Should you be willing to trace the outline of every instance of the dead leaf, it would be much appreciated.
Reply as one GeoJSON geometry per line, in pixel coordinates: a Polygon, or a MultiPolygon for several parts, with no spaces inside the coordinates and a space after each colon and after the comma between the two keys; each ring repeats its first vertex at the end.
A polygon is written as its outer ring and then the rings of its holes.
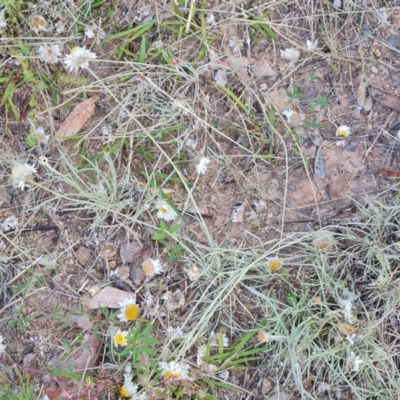
{"type": "Polygon", "coordinates": [[[61,138],[74,135],[78,133],[94,113],[95,109],[95,104],[98,99],[97,95],[85,100],[76,106],[73,110],[63,122],[60,126],[56,133],[56,138],[61,138]]]}
{"type": "Polygon", "coordinates": [[[134,241],[133,242],[129,242],[125,243],[120,246],[120,255],[121,259],[124,264],[133,262],[135,258],[135,255],[141,251],[141,247],[139,243],[140,242],[134,241]]]}
{"type": "Polygon", "coordinates": [[[337,323],[336,326],[341,333],[345,335],[350,335],[354,334],[358,332],[358,329],[355,327],[349,324],[345,323],[337,323]]]}
{"type": "Polygon", "coordinates": [[[89,309],[96,309],[104,307],[116,309],[121,307],[119,303],[126,299],[130,299],[131,297],[135,297],[135,295],[131,293],[108,286],[104,288],[92,298],[83,302],[84,306],[85,306],[89,309]]]}
{"type": "Polygon", "coordinates": [[[277,112],[281,113],[286,110],[287,110],[287,99],[286,92],[283,88],[278,90],[272,91],[265,94],[265,96],[274,107],[277,112]]]}
{"type": "Polygon", "coordinates": [[[251,67],[253,72],[256,77],[261,77],[268,76],[266,77],[275,76],[279,74],[273,69],[268,61],[264,59],[261,59],[253,64],[251,67]]]}
{"type": "Polygon", "coordinates": [[[318,148],[315,158],[314,163],[314,172],[317,179],[325,179],[325,165],[323,152],[321,148],[318,148]]]}
{"type": "Polygon", "coordinates": [[[397,112],[400,112],[400,97],[389,93],[384,92],[374,87],[371,87],[371,89],[370,93],[374,101],[375,101],[383,106],[391,109],[397,112]]]}

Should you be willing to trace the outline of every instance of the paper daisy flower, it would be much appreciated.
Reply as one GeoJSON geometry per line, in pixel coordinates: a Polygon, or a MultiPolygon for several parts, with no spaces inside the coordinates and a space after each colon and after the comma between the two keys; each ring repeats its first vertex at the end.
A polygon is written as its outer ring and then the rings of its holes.
{"type": "Polygon", "coordinates": [[[208,168],[208,164],[212,161],[204,156],[197,165],[196,168],[197,173],[200,174],[205,174],[208,168]]]}
{"type": "Polygon", "coordinates": [[[96,54],[88,50],[84,46],[83,48],[79,47],[75,47],[72,49],[70,54],[66,55],[64,62],[66,68],[72,72],[76,71],[80,68],[89,68],[89,61],[97,58],[96,54]]]}
{"type": "MultiPolygon", "coordinates": [[[[351,135],[351,132],[349,127],[345,125],[341,125],[343,126],[339,126],[336,131],[336,136],[341,138],[345,138],[351,135]]],[[[341,140],[336,143],[339,146],[344,146],[346,142],[344,141],[346,140],[341,140]]]]}
{"type": "Polygon", "coordinates": [[[156,206],[157,210],[158,208],[157,217],[160,219],[162,219],[166,221],[174,221],[177,216],[177,214],[167,202],[163,201],[159,201],[156,206]]]}
{"type": "Polygon", "coordinates": [[[40,31],[47,31],[46,26],[46,21],[43,16],[37,15],[32,18],[31,23],[32,28],[37,35],[40,31]]]}
{"type": "Polygon", "coordinates": [[[293,62],[297,61],[300,56],[300,52],[298,49],[292,48],[288,48],[284,50],[280,50],[280,54],[281,58],[285,59],[289,61],[293,62]]]}
{"type": "Polygon", "coordinates": [[[187,364],[173,361],[169,362],[160,362],[158,365],[161,372],[165,379],[180,380],[184,380],[189,379],[189,372],[190,368],[187,364]]]}
{"type": "Polygon", "coordinates": [[[0,335],[0,354],[4,353],[6,349],[6,347],[3,343],[4,338],[2,337],[4,336],[0,335]]]}
{"type": "Polygon", "coordinates": [[[162,273],[164,270],[164,265],[158,260],[156,260],[149,258],[145,260],[142,266],[144,272],[147,277],[153,277],[154,275],[158,275],[162,273]]]}
{"type": "Polygon", "coordinates": [[[128,298],[130,299],[125,299],[121,302],[119,304],[121,305],[121,309],[120,313],[118,317],[121,322],[127,322],[132,321],[137,319],[140,313],[140,309],[136,302],[134,298],[128,298]]]}
{"type": "Polygon", "coordinates": [[[120,389],[120,395],[125,398],[133,398],[133,396],[135,396],[134,398],[136,399],[135,393],[136,395],[138,387],[138,386],[134,384],[130,381],[126,380],[125,381],[123,385],[120,389]]]}
{"type": "Polygon", "coordinates": [[[32,165],[25,163],[24,164],[16,162],[13,166],[11,172],[11,178],[14,186],[19,189],[24,190],[25,186],[30,186],[25,181],[31,178],[33,174],[37,172],[36,168],[32,165]]]}
{"type": "Polygon", "coordinates": [[[277,271],[281,269],[284,263],[282,259],[276,258],[269,258],[267,259],[268,267],[273,271],[277,271]]]}
{"type": "Polygon", "coordinates": [[[129,332],[127,331],[122,331],[119,329],[114,333],[113,338],[114,346],[117,347],[121,346],[122,347],[128,346],[127,345],[128,343],[126,337],[128,336],[129,332]]]}
{"type": "Polygon", "coordinates": [[[6,9],[4,8],[5,9],[0,10],[0,29],[3,29],[7,27],[7,22],[5,18],[5,13],[6,9]]]}
{"type": "Polygon", "coordinates": [[[40,61],[50,64],[54,64],[59,62],[59,57],[63,56],[62,55],[60,46],[58,44],[54,44],[52,45],[43,45],[39,46],[38,51],[40,61]]]}

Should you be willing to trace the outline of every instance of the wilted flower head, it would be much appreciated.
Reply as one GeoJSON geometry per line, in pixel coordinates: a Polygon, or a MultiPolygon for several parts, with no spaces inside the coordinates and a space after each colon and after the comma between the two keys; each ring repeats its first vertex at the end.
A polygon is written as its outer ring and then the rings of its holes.
{"type": "Polygon", "coordinates": [[[126,299],[119,303],[121,307],[120,313],[118,317],[121,322],[127,322],[132,321],[137,319],[140,313],[140,309],[138,305],[136,303],[135,299],[131,297],[132,298],[126,299]]]}
{"type": "Polygon", "coordinates": [[[157,217],[166,221],[174,221],[177,216],[177,214],[173,208],[165,201],[158,201],[156,205],[157,210],[158,208],[157,217]]]}
{"type": "Polygon", "coordinates": [[[46,63],[53,64],[59,62],[59,57],[63,56],[62,55],[60,47],[57,43],[52,45],[43,45],[39,46],[38,51],[39,57],[41,61],[46,63]]]}
{"type": "Polygon", "coordinates": [[[332,232],[323,230],[320,230],[315,232],[314,246],[318,249],[322,251],[328,251],[334,249],[336,242],[335,238],[332,232]]]}
{"type": "Polygon", "coordinates": [[[41,31],[46,31],[46,21],[43,16],[37,15],[33,17],[31,21],[32,28],[36,34],[41,31]]]}
{"type": "Polygon", "coordinates": [[[307,39],[306,44],[307,49],[308,51],[312,51],[316,49],[318,45],[318,39],[317,39],[313,42],[307,39]]]}
{"type": "Polygon", "coordinates": [[[173,361],[169,362],[159,362],[158,366],[161,371],[161,372],[165,379],[178,380],[184,380],[189,379],[189,372],[190,368],[187,364],[173,361]]]}
{"type": "Polygon", "coordinates": [[[184,270],[187,274],[190,280],[193,281],[199,278],[201,270],[200,272],[200,270],[197,266],[193,265],[187,268],[184,268],[184,270]]]}
{"type": "Polygon", "coordinates": [[[16,162],[13,166],[11,172],[11,178],[14,186],[17,188],[21,189],[23,191],[25,187],[25,185],[29,186],[26,182],[26,180],[30,179],[33,174],[37,172],[36,168],[32,165],[26,163],[22,164],[23,163],[16,162]]]}
{"type": "Polygon", "coordinates": [[[262,330],[258,332],[255,338],[256,338],[257,341],[261,343],[267,343],[270,338],[270,336],[266,331],[262,330]]]}
{"type": "Polygon", "coordinates": [[[350,355],[347,360],[348,363],[351,367],[353,372],[358,372],[360,367],[364,362],[358,355],[357,357],[353,351],[350,354],[350,355]]]}
{"type": "Polygon", "coordinates": [[[169,340],[181,340],[185,338],[186,336],[181,327],[176,327],[168,326],[167,331],[166,329],[166,334],[169,340]]]}
{"type": "Polygon", "coordinates": [[[196,170],[198,174],[205,174],[208,168],[208,164],[212,161],[204,156],[197,165],[196,168],[196,170]]]}
{"type": "Polygon", "coordinates": [[[4,336],[0,335],[0,354],[4,353],[6,348],[6,347],[3,343],[4,338],[2,337],[4,336]]]}
{"type": "Polygon", "coordinates": [[[297,61],[300,56],[300,52],[298,49],[292,48],[288,48],[284,50],[280,50],[280,52],[281,58],[285,59],[289,61],[293,62],[297,61]]]}
{"type": "Polygon", "coordinates": [[[33,130],[33,133],[31,130],[32,135],[37,141],[37,142],[42,144],[47,145],[49,141],[50,135],[46,135],[45,132],[44,128],[41,126],[39,126],[39,127],[33,130]]]}
{"type": "Polygon", "coordinates": [[[0,29],[3,29],[7,27],[7,22],[5,18],[5,13],[6,9],[4,7],[1,11],[0,9],[0,29]]]}
{"type": "Polygon", "coordinates": [[[349,324],[353,324],[354,322],[354,317],[352,314],[352,310],[353,302],[356,298],[357,296],[353,293],[348,290],[349,289],[344,289],[342,293],[343,298],[339,296],[338,297],[338,303],[341,308],[342,308],[345,321],[349,323],[349,324]]]}
{"type": "Polygon", "coordinates": [[[290,109],[289,110],[285,110],[281,113],[287,118],[288,123],[290,123],[291,119],[292,116],[297,114],[297,112],[290,109]]]}
{"type": "Polygon", "coordinates": [[[81,67],[82,68],[89,68],[89,61],[97,58],[96,54],[88,50],[84,46],[83,48],[79,47],[75,47],[72,49],[70,54],[66,55],[64,62],[66,68],[73,72],[81,67]]]}

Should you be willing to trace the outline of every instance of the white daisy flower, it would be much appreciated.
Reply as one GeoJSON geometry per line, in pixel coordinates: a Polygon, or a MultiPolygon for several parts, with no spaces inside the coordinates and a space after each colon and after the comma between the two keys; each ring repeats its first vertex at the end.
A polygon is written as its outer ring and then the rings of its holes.
{"type": "Polygon", "coordinates": [[[165,379],[178,380],[185,380],[189,379],[189,372],[190,368],[187,364],[173,361],[169,362],[159,362],[158,366],[161,371],[161,372],[165,379]]]}
{"type": "Polygon", "coordinates": [[[359,356],[356,356],[354,352],[351,352],[350,355],[347,360],[348,363],[351,367],[353,372],[358,372],[360,367],[364,362],[359,356]]]}
{"type": "Polygon", "coordinates": [[[38,51],[40,61],[50,64],[54,64],[59,62],[59,57],[63,56],[62,55],[61,49],[59,45],[58,44],[55,44],[51,45],[43,45],[39,46],[38,51]]]}
{"type": "Polygon", "coordinates": [[[37,172],[36,168],[32,165],[25,163],[24,164],[16,162],[13,166],[11,172],[11,178],[14,186],[19,189],[24,190],[25,186],[29,186],[30,185],[26,183],[26,180],[30,179],[33,174],[37,172]]]}
{"type": "Polygon", "coordinates": [[[4,336],[0,335],[0,354],[4,353],[6,349],[6,347],[3,343],[4,338],[2,337],[4,336]]]}
{"type": "Polygon", "coordinates": [[[89,68],[89,61],[98,58],[96,54],[88,50],[84,46],[83,48],[79,47],[75,47],[72,49],[70,54],[66,55],[64,62],[66,68],[72,72],[80,68],[89,68]]]}
{"type": "Polygon", "coordinates": [[[208,164],[212,161],[211,160],[205,157],[204,157],[200,159],[200,161],[196,167],[196,170],[198,174],[205,174],[208,168],[208,164]]]}
{"type": "Polygon", "coordinates": [[[154,275],[158,275],[162,273],[164,270],[164,265],[158,260],[156,260],[149,258],[148,259],[144,261],[142,267],[144,272],[147,277],[153,277],[154,275]]]}
{"type": "Polygon", "coordinates": [[[281,269],[284,264],[284,261],[281,259],[273,257],[269,257],[271,258],[267,258],[267,266],[273,271],[277,271],[281,269]]]}
{"type": "Polygon", "coordinates": [[[5,13],[6,9],[4,7],[1,11],[0,9],[0,29],[3,29],[7,27],[7,22],[5,18],[5,13]]]}
{"type": "Polygon", "coordinates": [[[173,221],[177,217],[177,213],[172,208],[166,201],[158,201],[156,205],[157,210],[158,208],[157,217],[160,219],[162,219],[166,221],[173,221]]]}
{"type": "Polygon", "coordinates": [[[307,39],[306,44],[307,50],[309,51],[313,51],[317,49],[318,43],[318,39],[313,42],[307,39]]]}
{"type": "Polygon", "coordinates": [[[281,58],[285,59],[289,61],[293,62],[297,61],[300,56],[300,52],[298,49],[292,48],[288,48],[284,50],[280,50],[280,54],[281,58]]]}
{"type": "Polygon", "coordinates": [[[132,321],[137,319],[140,313],[140,308],[136,303],[135,299],[131,297],[132,298],[126,299],[119,303],[121,307],[120,313],[118,317],[121,322],[127,322],[132,321]]]}
{"type": "Polygon", "coordinates": [[[128,343],[126,338],[129,334],[129,332],[127,331],[122,331],[119,329],[114,333],[113,338],[114,346],[117,347],[126,347],[128,343]]]}
{"type": "MultiPolygon", "coordinates": [[[[345,138],[351,135],[351,132],[349,127],[345,125],[341,125],[343,126],[339,126],[336,131],[336,136],[341,138],[345,138]]],[[[346,142],[345,140],[341,140],[336,143],[339,146],[344,146],[346,142]]]]}
{"type": "Polygon", "coordinates": [[[123,385],[120,389],[120,395],[125,398],[136,398],[135,394],[137,393],[138,386],[133,383],[132,381],[126,380],[125,380],[123,385]]]}

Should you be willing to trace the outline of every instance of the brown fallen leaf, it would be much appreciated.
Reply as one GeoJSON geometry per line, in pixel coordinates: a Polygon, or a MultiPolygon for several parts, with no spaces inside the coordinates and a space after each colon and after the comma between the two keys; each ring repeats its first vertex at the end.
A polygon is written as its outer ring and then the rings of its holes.
{"type": "Polygon", "coordinates": [[[62,138],[74,135],[78,133],[94,113],[95,111],[95,104],[98,99],[97,95],[85,100],[76,106],[63,122],[60,126],[56,133],[56,138],[62,138]]]}
{"type": "Polygon", "coordinates": [[[96,309],[104,307],[116,309],[121,307],[119,303],[126,299],[132,298],[136,296],[132,293],[131,293],[108,286],[104,288],[92,298],[83,302],[84,306],[85,306],[89,309],[96,309]]]}
{"type": "Polygon", "coordinates": [[[371,87],[370,93],[374,101],[380,104],[397,112],[400,112],[400,97],[389,93],[384,92],[374,87],[371,87]]]}
{"type": "Polygon", "coordinates": [[[358,329],[355,327],[349,324],[345,323],[337,323],[336,326],[341,333],[345,335],[350,335],[354,334],[358,332],[358,329]]]}

